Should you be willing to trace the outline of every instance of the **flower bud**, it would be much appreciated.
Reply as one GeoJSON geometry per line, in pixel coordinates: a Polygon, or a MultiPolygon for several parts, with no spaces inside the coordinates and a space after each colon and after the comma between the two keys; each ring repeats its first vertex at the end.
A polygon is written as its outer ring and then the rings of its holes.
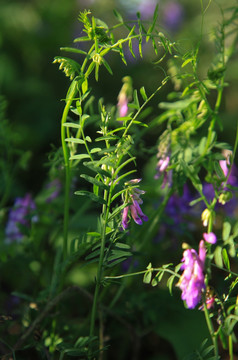
{"type": "Polygon", "coordinates": [[[201,219],[203,223],[203,226],[207,226],[208,225],[208,221],[209,221],[212,215],[211,211],[210,210],[206,208],[202,213],[201,215],[201,219]]]}

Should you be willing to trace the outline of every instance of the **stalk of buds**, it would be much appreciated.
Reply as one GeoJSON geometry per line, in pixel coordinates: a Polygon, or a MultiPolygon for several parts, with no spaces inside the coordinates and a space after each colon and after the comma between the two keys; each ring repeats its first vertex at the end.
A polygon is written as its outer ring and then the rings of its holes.
{"type": "Polygon", "coordinates": [[[129,203],[130,204],[123,209],[122,218],[122,225],[123,229],[127,229],[129,225],[130,217],[131,216],[137,225],[142,225],[143,221],[148,221],[148,217],[143,213],[140,206],[143,202],[140,196],[144,194],[146,192],[144,191],[139,189],[131,185],[137,184],[142,180],[140,179],[133,179],[124,184],[128,186],[124,199],[124,203],[129,203]]]}
{"type": "Polygon", "coordinates": [[[128,102],[130,101],[132,92],[132,81],[130,77],[129,76],[125,76],[122,80],[124,84],[123,85],[119,93],[118,97],[118,101],[117,105],[120,117],[124,117],[127,115],[128,111],[128,102]]]}
{"type": "Polygon", "coordinates": [[[167,171],[170,161],[170,144],[171,142],[169,134],[167,130],[161,135],[160,140],[160,144],[159,142],[157,157],[158,161],[156,167],[156,173],[154,177],[156,179],[160,178],[163,174],[164,176],[163,181],[162,188],[164,188],[166,184],[171,185],[172,179],[172,171],[167,171]]]}

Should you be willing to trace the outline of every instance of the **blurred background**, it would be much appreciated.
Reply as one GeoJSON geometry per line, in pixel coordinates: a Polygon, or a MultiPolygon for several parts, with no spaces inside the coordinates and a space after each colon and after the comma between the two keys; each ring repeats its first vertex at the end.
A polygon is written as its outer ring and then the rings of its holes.
{"type": "MultiPolygon", "coordinates": [[[[60,46],[74,46],[73,39],[82,35],[81,25],[77,20],[79,12],[85,9],[91,9],[92,13],[110,25],[114,24],[116,20],[112,9],[117,9],[127,21],[136,19],[136,12],[141,12],[141,18],[146,21],[152,18],[156,4],[160,5],[158,18],[161,29],[173,40],[179,40],[184,51],[199,40],[201,28],[201,2],[197,0],[191,5],[191,0],[79,0],[2,0],[0,4],[0,86],[1,104],[1,116],[10,122],[12,157],[12,161],[21,161],[20,168],[15,175],[14,187],[11,188],[10,200],[29,191],[35,193],[41,188],[45,175],[47,158],[46,154],[50,152],[53,145],[58,147],[60,139],[60,119],[63,106],[61,99],[65,97],[69,81],[52,62],[55,56],[61,54],[60,46]]],[[[126,75],[132,76],[135,89],[144,85],[148,93],[152,92],[164,75],[161,67],[153,65],[152,61],[156,60],[150,49],[144,49],[145,58],[136,60],[128,54],[128,67],[124,65],[118,57],[113,57],[110,61],[114,74],[113,78],[107,73],[103,71],[98,84],[92,79],[95,97],[103,97],[106,103],[117,104],[117,96],[122,84],[120,79],[126,75]]],[[[206,13],[204,25],[204,41],[201,53],[201,76],[205,75],[213,54],[209,39],[212,35],[212,29],[221,17],[219,6],[228,8],[237,2],[232,0],[212,2],[206,13]]],[[[233,123],[233,117],[237,112],[237,63],[233,62],[229,67],[227,76],[230,86],[226,93],[225,100],[227,123],[233,123]]],[[[167,94],[171,89],[168,84],[160,94],[161,99],[165,99],[167,94]]],[[[6,129],[0,126],[1,136],[6,137],[6,129]]],[[[158,98],[154,110],[158,112],[158,98]]],[[[205,0],[204,8],[209,4],[205,0]]],[[[0,187],[5,186],[0,181],[0,187]]],[[[229,133],[229,126],[225,132],[229,133]]],[[[8,156],[2,151],[3,156],[8,156]]]]}

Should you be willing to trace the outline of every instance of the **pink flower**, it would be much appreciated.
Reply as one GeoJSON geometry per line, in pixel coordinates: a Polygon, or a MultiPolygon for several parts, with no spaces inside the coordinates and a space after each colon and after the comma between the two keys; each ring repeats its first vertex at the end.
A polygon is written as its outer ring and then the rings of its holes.
{"type": "MultiPolygon", "coordinates": [[[[131,199],[132,203],[124,208],[122,214],[122,228],[127,229],[129,225],[129,220],[130,220],[129,216],[130,214],[136,224],[141,225],[142,225],[143,221],[148,221],[148,217],[145,215],[141,209],[140,204],[144,203],[140,197],[140,196],[146,192],[137,188],[129,188],[128,191],[129,198],[131,199]]],[[[128,182],[127,185],[131,185],[139,183],[142,179],[133,179],[128,182]]]]}
{"type": "Polygon", "coordinates": [[[201,240],[199,246],[199,254],[197,254],[196,250],[192,249],[188,249],[184,251],[183,256],[181,269],[184,270],[177,285],[182,291],[181,299],[186,302],[187,306],[191,309],[195,308],[200,301],[201,300],[202,292],[205,288],[205,280],[203,271],[205,262],[206,252],[205,244],[203,240],[201,240]]]}
{"type": "Polygon", "coordinates": [[[217,238],[215,234],[212,232],[208,233],[203,233],[203,237],[205,241],[211,244],[215,244],[217,242],[217,238]]]}
{"type": "Polygon", "coordinates": [[[124,93],[119,96],[118,97],[118,102],[117,106],[119,111],[119,116],[121,117],[125,117],[127,115],[128,111],[128,98],[126,97],[126,93],[125,95],[124,93]]]}

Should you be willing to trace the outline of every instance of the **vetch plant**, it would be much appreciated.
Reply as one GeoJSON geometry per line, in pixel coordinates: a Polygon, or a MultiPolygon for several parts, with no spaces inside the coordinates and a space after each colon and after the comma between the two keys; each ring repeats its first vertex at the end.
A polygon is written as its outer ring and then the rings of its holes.
{"type": "MultiPolygon", "coordinates": [[[[237,179],[235,175],[235,159],[238,141],[238,130],[230,144],[223,140],[223,128],[227,125],[220,115],[222,102],[226,86],[226,70],[236,53],[238,6],[220,12],[222,21],[212,36],[217,48],[213,61],[206,70],[200,71],[200,57],[203,40],[203,25],[199,39],[191,50],[184,52],[180,42],[174,43],[162,32],[158,19],[158,5],[150,22],[143,22],[139,12],[135,21],[125,21],[118,11],[113,11],[117,21],[111,27],[87,10],[78,15],[82,27],[81,36],[74,39],[75,47],[60,48],[67,56],[56,56],[54,61],[69,79],[69,87],[66,92],[60,126],[61,136],[61,148],[55,151],[51,165],[54,170],[54,177],[35,198],[36,206],[29,194],[18,201],[10,212],[5,231],[13,248],[4,243],[5,263],[21,256],[38,288],[21,291],[14,289],[15,295],[27,302],[22,311],[20,330],[14,342],[2,341],[6,350],[4,355],[16,358],[16,352],[34,348],[44,358],[63,360],[75,357],[82,359],[139,359],[144,338],[153,331],[170,341],[167,331],[170,318],[162,316],[173,310],[168,299],[176,302],[176,309],[182,319],[185,307],[191,320],[196,309],[205,320],[210,338],[203,338],[196,349],[188,349],[188,359],[218,360],[225,357],[234,360],[236,355],[238,316],[237,283],[237,251],[238,223],[236,217],[237,179]],[[133,88],[135,82],[131,75],[124,75],[113,104],[98,96],[93,86],[107,72],[113,81],[114,72],[112,54],[117,55],[122,65],[127,65],[126,50],[136,59],[135,45],[142,59],[145,46],[150,45],[150,53],[154,63],[161,71],[160,78],[152,91],[143,86],[138,90],[133,88]],[[21,226],[29,227],[36,208],[39,215],[34,234],[21,244],[21,226]],[[174,297],[165,297],[165,286],[174,297]],[[36,332],[39,340],[31,340],[30,336],[36,332]],[[167,101],[163,100],[165,91],[169,91],[167,101]],[[120,344],[115,346],[118,336],[122,336],[120,344]],[[157,101],[159,110],[152,108],[157,101]],[[143,275],[143,282],[136,277],[143,275]],[[40,277],[39,284],[34,280],[40,277]]],[[[169,347],[182,359],[179,341],[169,347]]],[[[204,9],[202,0],[202,26],[211,1],[204,9]]],[[[188,327],[188,335],[192,336],[194,331],[188,327]]]]}

